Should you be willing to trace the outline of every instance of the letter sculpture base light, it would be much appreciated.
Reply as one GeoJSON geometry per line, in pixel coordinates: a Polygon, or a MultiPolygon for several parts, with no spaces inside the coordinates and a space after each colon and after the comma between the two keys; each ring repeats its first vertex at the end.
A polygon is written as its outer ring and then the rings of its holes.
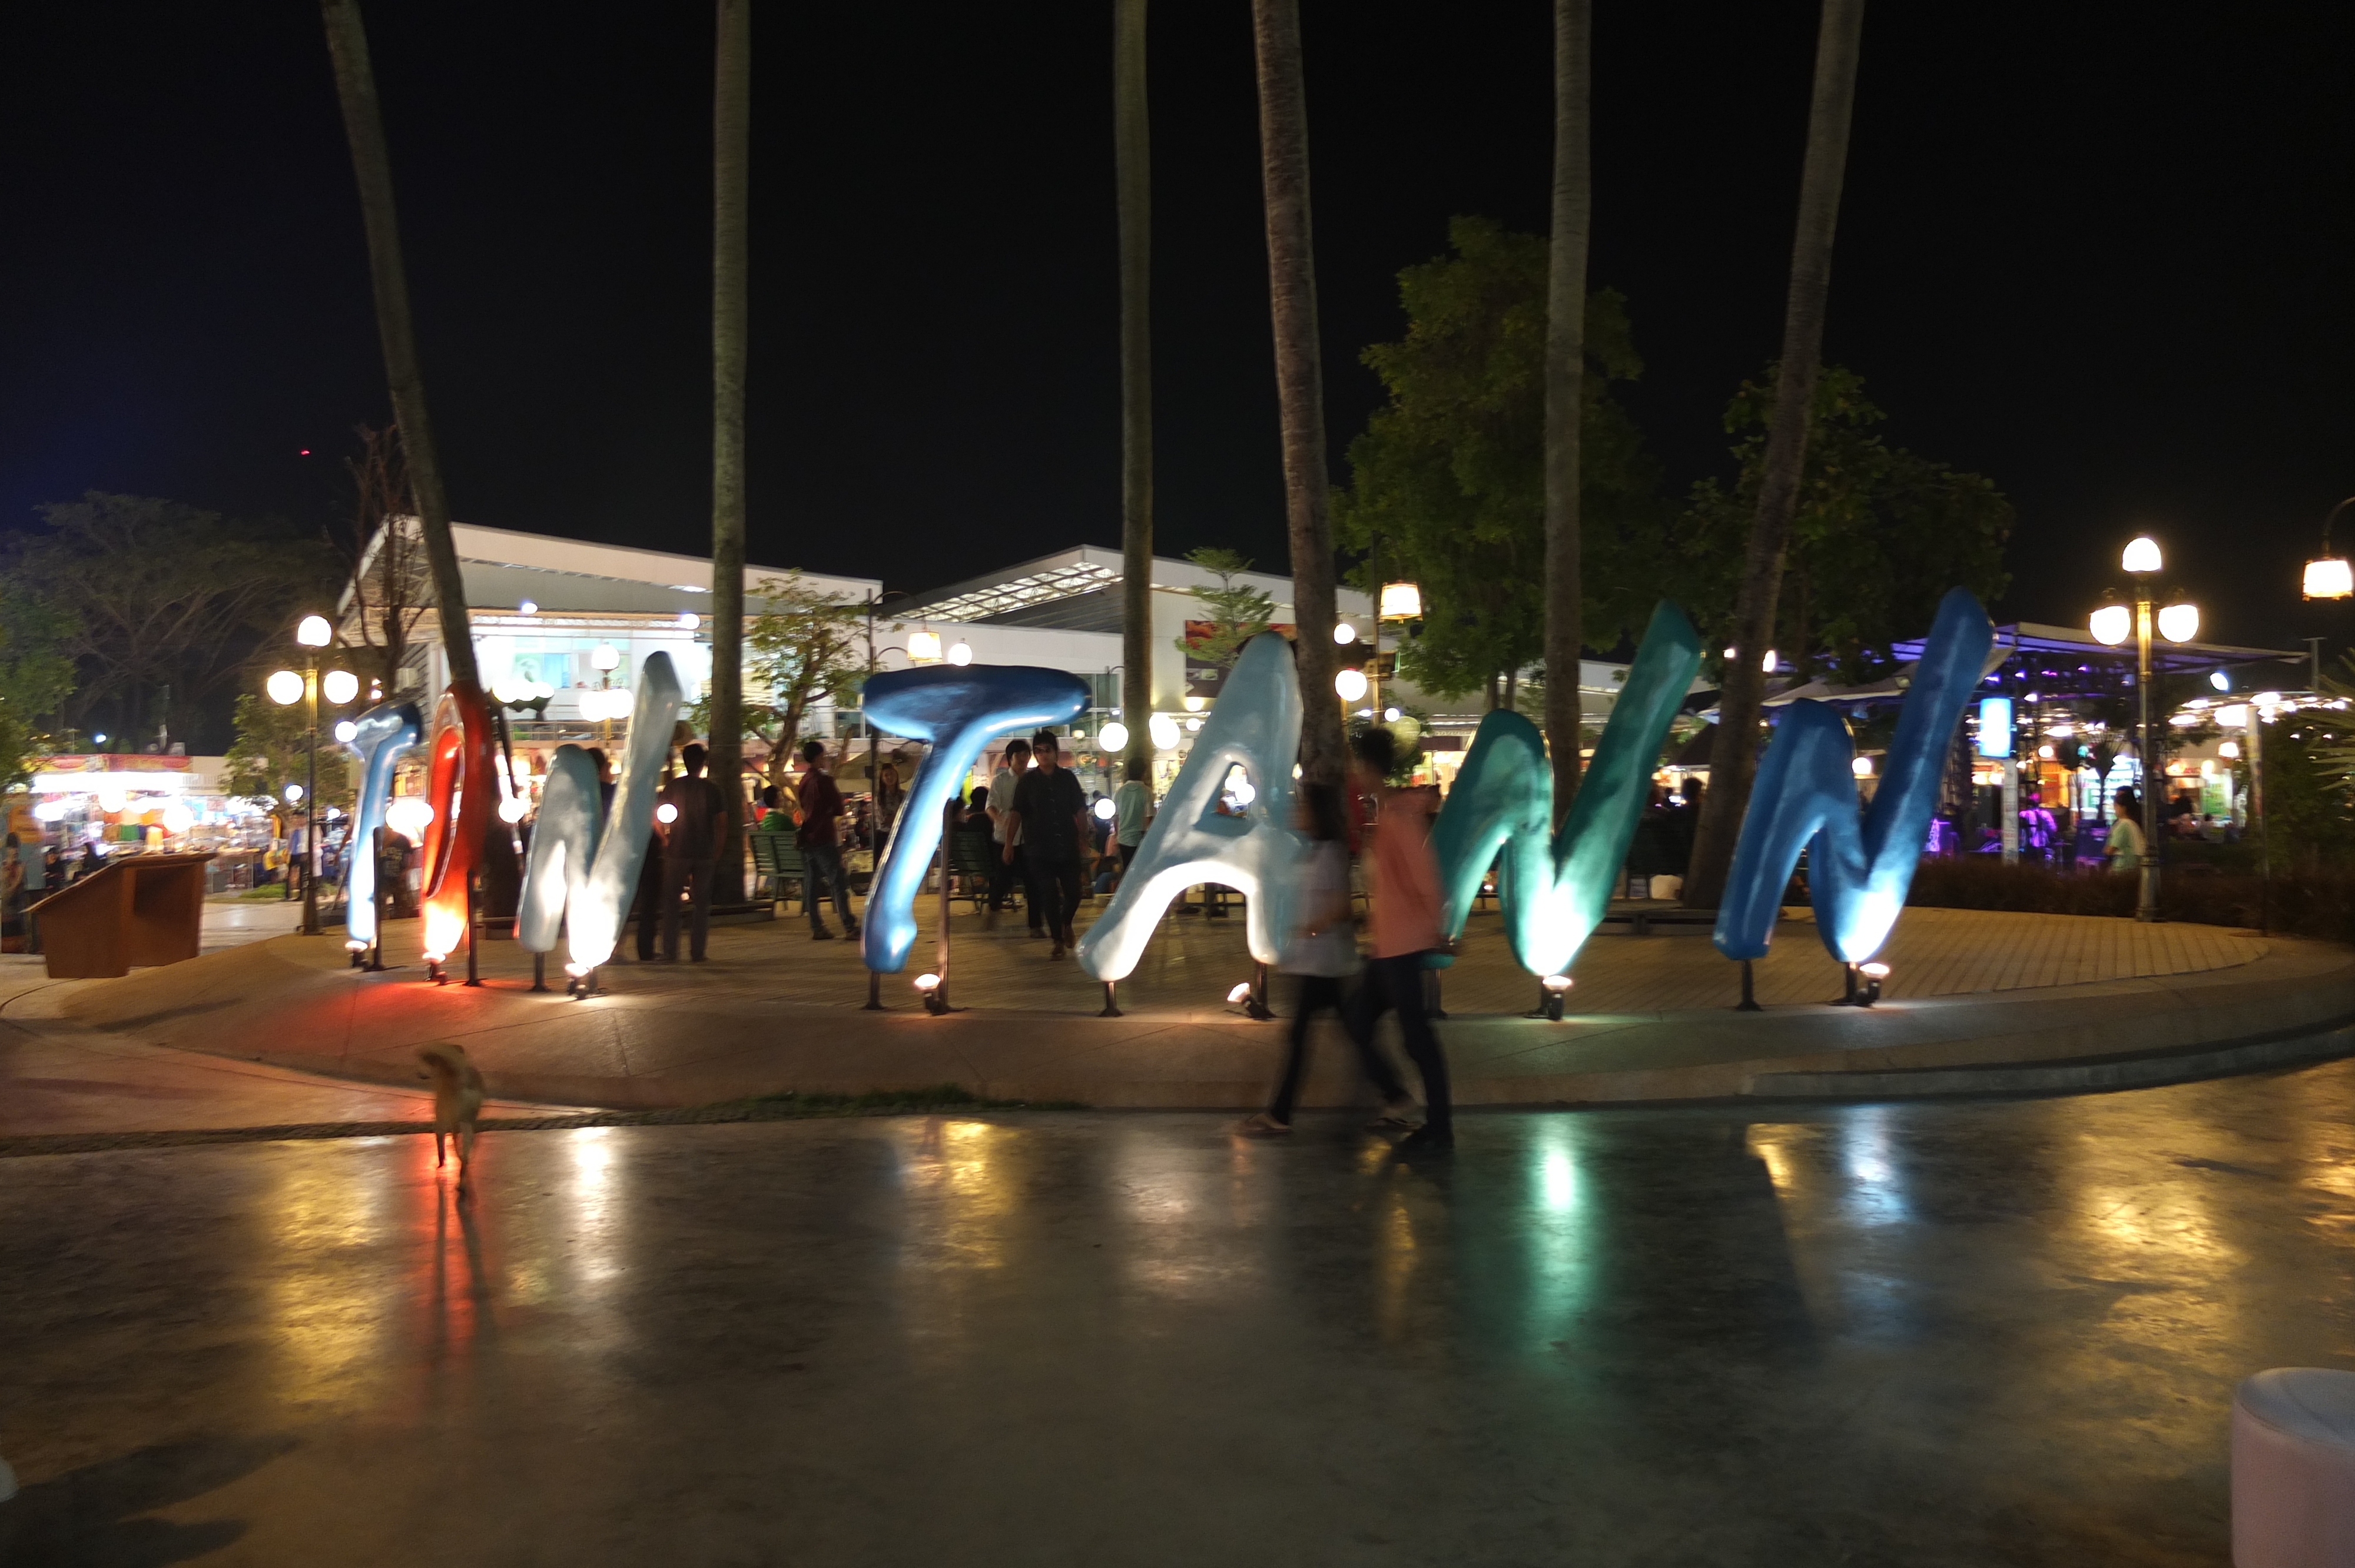
{"type": "Polygon", "coordinates": [[[916,773],[894,833],[873,878],[861,938],[863,962],[873,972],[900,972],[917,934],[912,904],[940,839],[947,791],[964,778],[990,738],[1006,731],[1064,724],[1087,709],[1090,693],[1086,681],[1067,672],[1035,667],[950,664],[889,672],[868,678],[861,704],[867,717],[888,733],[928,741],[932,748],[916,773]]]}
{"type": "Polygon", "coordinates": [[[518,906],[516,935],[525,948],[540,954],[553,950],[561,927],[575,974],[594,969],[610,959],[638,883],[652,832],[661,773],[683,695],[669,655],[657,651],[643,665],[623,764],[610,811],[604,806],[595,768],[581,747],[567,744],[555,752],[542,792],[518,906]]]}
{"type": "Polygon", "coordinates": [[[419,743],[421,728],[421,715],[413,703],[386,703],[372,707],[354,720],[354,735],[347,747],[363,765],[363,777],[355,810],[355,834],[351,845],[346,914],[348,940],[364,948],[375,946],[378,940],[376,833],[383,825],[390,797],[394,768],[400,757],[419,743]]]}
{"type": "Polygon", "coordinates": [[[1833,958],[1849,965],[1870,959],[1884,943],[1901,911],[1938,800],[1948,746],[1983,673],[1995,634],[1983,607],[1966,590],[1955,589],[1944,599],[1913,679],[1873,801],[1859,823],[1852,742],[1844,718],[1827,704],[1803,699],[1790,704],[1760,765],[1712,940],[1728,959],[1752,960],[1766,955],[1787,883],[1802,850],[1813,840],[1809,881],[1818,933],[1833,958]]]}
{"type": "Polygon", "coordinates": [[[1292,825],[1293,768],[1299,748],[1303,708],[1295,653],[1284,637],[1269,631],[1245,644],[1184,766],[1161,805],[1108,909],[1081,938],[1076,953],[1082,970],[1097,980],[1115,981],[1131,974],[1168,903],[1188,885],[1209,880],[1236,887],[1246,899],[1246,942],[1253,959],[1263,964],[1275,961],[1307,843],[1292,825]],[[1228,771],[1239,763],[1249,776],[1253,791],[1240,818],[1218,810],[1228,771]]]}
{"type": "Polygon", "coordinates": [[[1673,603],[1658,604],[1585,777],[1559,832],[1553,829],[1553,780],[1541,734],[1519,714],[1496,709],[1485,716],[1433,832],[1447,934],[1460,935],[1483,878],[1503,850],[1497,894],[1514,958],[1528,970],[1540,977],[1561,975],[1605,914],[1650,790],[1653,767],[1701,662],[1700,641],[1688,616],[1673,603]]]}

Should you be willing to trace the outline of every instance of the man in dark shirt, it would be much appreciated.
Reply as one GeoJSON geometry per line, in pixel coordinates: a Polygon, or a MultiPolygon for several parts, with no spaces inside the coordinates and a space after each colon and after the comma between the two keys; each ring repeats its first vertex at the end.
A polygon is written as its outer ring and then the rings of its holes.
{"type": "Polygon", "coordinates": [[[718,784],[703,776],[706,750],[701,745],[690,743],[681,749],[682,773],[663,786],[656,811],[664,840],[662,895],[662,960],[675,963],[678,953],[681,893],[690,895],[693,912],[690,951],[692,961],[705,962],[713,879],[719,848],[719,840],[726,826],[726,805],[718,784]]]}
{"type": "Polygon", "coordinates": [[[1031,885],[1055,944],[1050,958],[1061,959],[1076,939],[1071,926],[1081,896],[1082,847],[1087,837],[1084,794],[1075,774],[1060,764],[1060,740],[1051,731],[1040,730],[1032,739],[1033,769],[1018,780],[1006,833],[1007,863],[1019,853],[1031,867],[1031,885]]]}
{"type": "Polygon", "coordinates": [[[825,767],[826,748],[821,741],[810,739],[800,751],[805,767],[798,789],[800,817],[795,840],[804,862],[804,900],[814,940],[832,940],[835,935],[824,924],[820,901],[822,888],[830,886],[835,905],[847,936],[858,937],[860,927],[851,913],[847,883],[842,868],[837,822],[844,810],[843,796],[825,767]]]}

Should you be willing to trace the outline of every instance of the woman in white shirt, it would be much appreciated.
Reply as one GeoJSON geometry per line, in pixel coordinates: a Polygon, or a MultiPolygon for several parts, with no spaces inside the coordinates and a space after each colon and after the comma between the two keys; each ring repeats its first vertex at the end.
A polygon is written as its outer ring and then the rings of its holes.
{"type": "MultiPolygon", "coordinates": [[[[1294,1108],[1305,1066],[1308,1038],[1316,1015],[1327,1010],[1340,1017],[1348,977],[1357,974],[1359,965],[1350,892],[1350,860],[1340,790],[1330,785],[1311,783],[1301,785],[1295,821],[1314,842],[1300,874],[1300,922],[1280,948],[1277,969],[1296,978],[1295,1011],[1284,1068],[1269,1110],[1248,1117],[1237,1129],[1247,1137],[1273,1138],[1290,1134],[1294,1108]]],[[[1391,1102],[1402,1101],[1406,1094],[1393,1068],[1381,1057],[1368,1052],[1362,1058],[1366,1070],[1391,1102]]]]}

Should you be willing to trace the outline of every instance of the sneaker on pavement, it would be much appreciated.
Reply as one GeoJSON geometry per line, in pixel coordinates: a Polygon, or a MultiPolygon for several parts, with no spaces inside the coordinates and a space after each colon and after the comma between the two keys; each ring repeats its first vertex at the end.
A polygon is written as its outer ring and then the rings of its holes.
{"type": "Polygon", "coordinates": [[[1271,1115],[1263,1113],[1255,1113],[1239,1123],[1234,1130],[1241,1136],[1255,1139],[1274,1139],[1288,1136],[1294,1131],[1289,1124],[1276,1120],[1271,1115]]]}
{"type": "Polygon", "coordinates": [[[1395,1147],[1397,1152],[1408,1155],[1449,1153],[1453,1151],[1455,1144],[1452,1133],[1438,1133],[1426,1127],[1417,1129],[1400,1140],[1395,1147]]]}
{"type": "Polygon", "coordinates": [[[1367,1125],[1372,1129],[1420,1128],[1421,1123],[1415,1113],[1415,1104],[1411,1098],[1388,1102],[1381,1112],[1367,1125]]]}
{"type": "Polygon", "coordinates": [[[816,927],[812,929],[811,939],[815,941],[820,941],[835,939],[835,933],[828,928],[822,927],[816,927]]]}

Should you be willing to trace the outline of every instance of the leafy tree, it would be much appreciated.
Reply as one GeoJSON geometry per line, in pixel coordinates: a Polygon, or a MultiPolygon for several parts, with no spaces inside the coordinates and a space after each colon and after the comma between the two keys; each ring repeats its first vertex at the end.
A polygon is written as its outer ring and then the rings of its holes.
{"type": "MultiPolygon", "coordinates": [[[[268,806],[282,803],[287,784],[309,785],[306,710],[302,702],[282,706],[261,694],[247,692],[237,696],[234,714],[235,731],[227,758],[229,794],[268,806]]],[[[349,809],[354,799],[348,752],[332,738],[332,728],[324,712],[316,756],[319,806],[349,809]]]]}
{"type": "MultiPolygon", "coordinates": [[[[1370,346],[1360,357],[1382,380],[1391,397],[1348,449],[1353,484],[1336,500],[1340,543],[1369,556],[1364,578],[1415,579],[1423,592],[1423,628],[1400,652],[1400,669],[1427,692],[1457,696],[1541,662],[1545,654],[1546,444],[1549,243],[1481,217],[1456,217],[1450,224],[1451,254],[1405,270],[1399,280],[1409,327],[1401,341],[1370,346]]],[[[1586,295],[1581,401],[1580,524],[1587,641],[1608,645],[1641,625],[1656,587],[1635,563],[1653,556],[1661,519],[1657,471],[1632,422],[1611,397],[1610,383],[1635,379],[1642,372],[1622,295],[1607,290],[1586,295]]]]}
{"type": "Polygon", "coordinates": [[[27,780],[30,759],[51,747],[47,727],[74,688],[73,661],[64,650],[75,629],[69,619],[50,606],[20,591],[12,584],[0,581],[0,788],[12,788],[27,780]]]}
{"type": "MultiPolygon", "coordinates": [[[[1890,643],[1926,630],[1943,594],[1958,585],[1989,599],[2009,585],[2003,556],[2013,511],[1990,481],[1889,446],[1875,429],[1886,416],[1864,396],[1862,378],[1838,366],[1824,366],[1817,384],[1811,437],[1793,513],[1774,621],[1778,658],[1807,674],[1829,668],[1849,681],[1869,678],[1891,662],[1890,643]]],[[[1710,480],[1695,485],[1688,511],[1675,524],[1658,573],[1694,610],[1713,651],[1725,646],[1734,629],[1743,549],[1767,464],[1775,375],[1772,371],[1739,389],[1724,418],[1740,472],[1731,491],[1710,480]]]]}
{"type": "Polygon", "coordinates": [[[263,636],[284,632],[287,618],[306,600],[325,600],[336,574],[332,553],[323,542],[296,539],[180,503],[91,492],[77,502],[40,507],[48,530],[19,545],[10,572],[25,593],[44,602],[70,628],[60,646],[78,668],[73,717],[101,709],[112,712],[116,733],[144,741],[166,726],[183,726],[199,705],[234,681],[263,636]]]}
{"type": "Polygon", "coordinates": [[[1215,664],[1222,673],[1232,665],[1245,641],[1269,629],[1275,603],[1272,596],[1247,584],[1238,587],[1234,578],[1252,568],[1253,561],[1231,549],[1205,546],[1188,552],[1186,560],[1220,578],[1219,588],[1195,588],[1188,591],[1204,606],[1211,630],[1206,637],[1176,639],[1175,647],[1197,662],[1215,664]]]}
{"type": "MultiPolygon", "coordinates": [[[[743,708],[744,732],[771,747],[767,776],[772,783],[785,785],[791,778],[791,758],[808,712],[830,694],[839,707],[857,696],[865,679],[864,603],[815,588],[796,570],[785,577],[763,579],[754,593],[764,608],[747,630],[746,671],[769,689],[766,703],[746,703],[743,708]]],[[[698,712],[696,722],[709,724],[708,713],[698,712]]]]}

